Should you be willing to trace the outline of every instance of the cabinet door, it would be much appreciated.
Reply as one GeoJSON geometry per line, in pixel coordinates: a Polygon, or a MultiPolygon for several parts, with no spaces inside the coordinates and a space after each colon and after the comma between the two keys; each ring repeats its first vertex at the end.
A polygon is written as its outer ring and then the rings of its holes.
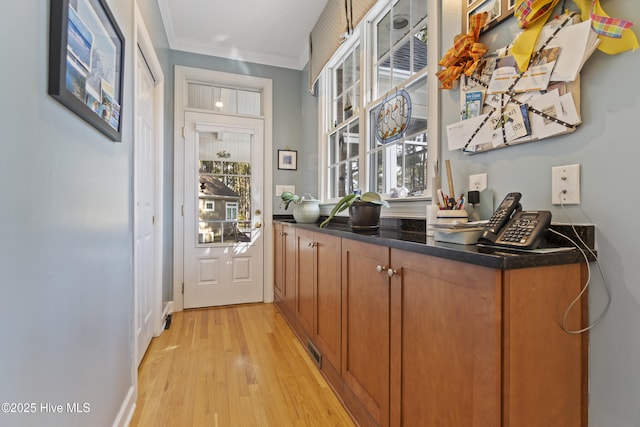
{"type": "Polygon", "coordinates": [[[296,277],[296,251],[295,245],[296,229],[293,227],[285,224],[283,228],[284,240],[284,281],[283,285],[284,289],[284,303],[286,308],[292,315],[295,313],[296,291],[296,285],[295,281],[296,277]]]}
{"type": "Polygon", "coordinates": [[[297,294],[295,311],[297,320],[303,328],[307,336],[311,337],[313,332],[314,304],[315,258],[316,253],[315,249],[314,232],[302,229],[296,229],[296,272],[297,276],[296,283],[296,288],[297,294]]]}
{"type": "Polygon", "coordinates": [[[282,300],[284,293],[284,242],[283,225],[279,223],[273,223],[274,261],[274,292],[276,301],[282,300]]]}
{"type": "Polygon", "coordinates": [[[313,236],[316,244],[316,286],[315,290],[316,300],[315,308],[316,312],[314,328],[314,341],[323,354],[324,359],[328,360],[339,372],[341,368],[341,356],[340,352],[341,344],[341,239],[333,236],[317,233],[313,236]]]}
{"type": "Polygon", "coordinates": [[[387,247],[369,244],[347,239],[342,239],[342,375],[345,383],[362,404],[376,425],[383,426],[389,425],[389,310],[390,296],[389,279],[385,270],[378,274],[377,267],[388,267],[389,251],[387,247]]]}
{"type": "MultiPolygon", "coordinates": [[[[588,334],[567,334],[561,327],[566,310],[581,291],[588,276],[586,264],[566,265],[539,267],[505,271],[504,288],[504,310],[505,314],[504,337],[504,347],[509,350],[504,354],[504,368],[507,379],[503,390],[504,400],[503,426],[508,427],[572,427],[587,426],[588,419],[588,334]]],[[[581,304],[576,304],[568,314],[566,320],[568,328],[575,330],[585,327],[588,322],[587,296],[583,295],[581,304]]]]}
{"type": "Polygon", "coordinates": [[[391,266],[396,272],[391,281],[391,417],[393,426],[492,427],[501,425],[501,276],[497,270],[391,249],[391,266]]]}

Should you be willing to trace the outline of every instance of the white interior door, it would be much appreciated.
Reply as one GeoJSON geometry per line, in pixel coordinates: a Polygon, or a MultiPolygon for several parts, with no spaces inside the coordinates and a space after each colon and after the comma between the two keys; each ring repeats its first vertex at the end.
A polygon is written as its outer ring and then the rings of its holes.
{"type": "Polygon", "coordinates": [[[155,250],[154,210],[155,204],[155,158],[154,117],[153,113],[154,103],[154,79],[139,49],[137,53],[138,57],[136,73],[136,115],[134,151],[134,224],[135,244],[134,248],[135,302],[136,360],[139,365],[149,345],[154,333],[154,318],[155,260],[154,256],[155,250]]]}
{"type": "Polygon", "coordinates": [[[205,113],[185,112],[184,241],[184,308],[189,308],[258,302],[263,300],[263,243],[262,214],[264,198],[263,187],[264,121],[260,119],[205,113]]]}

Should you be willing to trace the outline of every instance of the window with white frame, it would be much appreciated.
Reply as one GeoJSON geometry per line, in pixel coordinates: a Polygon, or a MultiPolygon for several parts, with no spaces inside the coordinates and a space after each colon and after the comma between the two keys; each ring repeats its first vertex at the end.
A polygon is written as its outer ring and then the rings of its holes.
{"type": "Polygon", "coordinates": [[[384,198],[427,197],[429,154],[427,124],[429,97],[427,78],[427,54],[428,2],[424,0],[397,0],[378,3],[361,23],[356,33],[339,52],[324,72],[324,94],[326,167],[325,171],[326,199],[334,200],[356,190],[380,192],[384,198]],[[408,94],[410,117],[396,137],[388,140],[376,138],[378,114],[383,103],[399,91],[408,94]]]}
{"type": "Polygon", "coordinates": [[[238,203],[236,202],[226,202],[226,215],[225,219],[228,221],[233,220],[237,220],[238,218],[238,203]]]}
{"type": "Polygon", "coordinates": [[[359,120],[361,89],[360,45],[357,41],[336,65],[329,69],[330,77],[330,92],[328,99],[330,98],[328,144],[328,172],[329,177],[328,198],[339,198],[360,188],[359,179],[360,129],[359,120]]]}
{"type": "Polygon", "coordinates": [[[400,0],[389,6],[375,19],[371,30],[373,41],[372,46],[374,50],[374,99],[383,96],[387,92],[401,85],[412,76],[424,70],[427,64],[427,2],[423,0],[400,0]]]}

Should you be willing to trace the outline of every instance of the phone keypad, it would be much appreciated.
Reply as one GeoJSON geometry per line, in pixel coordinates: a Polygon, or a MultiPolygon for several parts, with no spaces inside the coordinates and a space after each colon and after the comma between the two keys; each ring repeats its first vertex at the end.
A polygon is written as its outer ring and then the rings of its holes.
{"type": "Polygon", "coordinates": [[[501,242],[525,244],[538,223],[540,221],[525,219],[521,219],[513,224],[513,225],[506,230],[500,239],[501,242]]]}
{"type": "Polygon", "coordinates": [[[495,232],[498,227],[505,217],[506,215],[506,211],[502,210],[500,211],[496,211],[492,217],[490,219],[486,226],[487,228],[492,230],[495,232]]]}

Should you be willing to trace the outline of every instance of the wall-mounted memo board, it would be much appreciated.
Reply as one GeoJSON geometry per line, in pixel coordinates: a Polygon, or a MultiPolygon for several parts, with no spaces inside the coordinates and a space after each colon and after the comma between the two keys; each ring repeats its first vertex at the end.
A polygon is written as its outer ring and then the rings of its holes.
{"type": "Polygon", "coordinates": [[[489,17],[485,26],[482,31],[485,31],[495,26],[509,17],[513,15],[515,6],[516,0],[461,0],[462,4],[462,25],[463,33],[468,32],[468,27],[469,17],[485,11],[489,13],[489,17]]]}
{"type": "Polygon", "coordinates": [[[592,31],[590,21],[581,21],[579,15],[574,13],[558,17],[544,27],[537,42],[527,70],[519,73],[510,45],[493,53],[487,54],[478,61],[471,75],[461,77],[460,120],[447,126],[446,130],[449,148],[471,154],[543,139],[575,131],[581,123],[580,110],[580,69],[599,44],[596,32],[592,31]]]}

